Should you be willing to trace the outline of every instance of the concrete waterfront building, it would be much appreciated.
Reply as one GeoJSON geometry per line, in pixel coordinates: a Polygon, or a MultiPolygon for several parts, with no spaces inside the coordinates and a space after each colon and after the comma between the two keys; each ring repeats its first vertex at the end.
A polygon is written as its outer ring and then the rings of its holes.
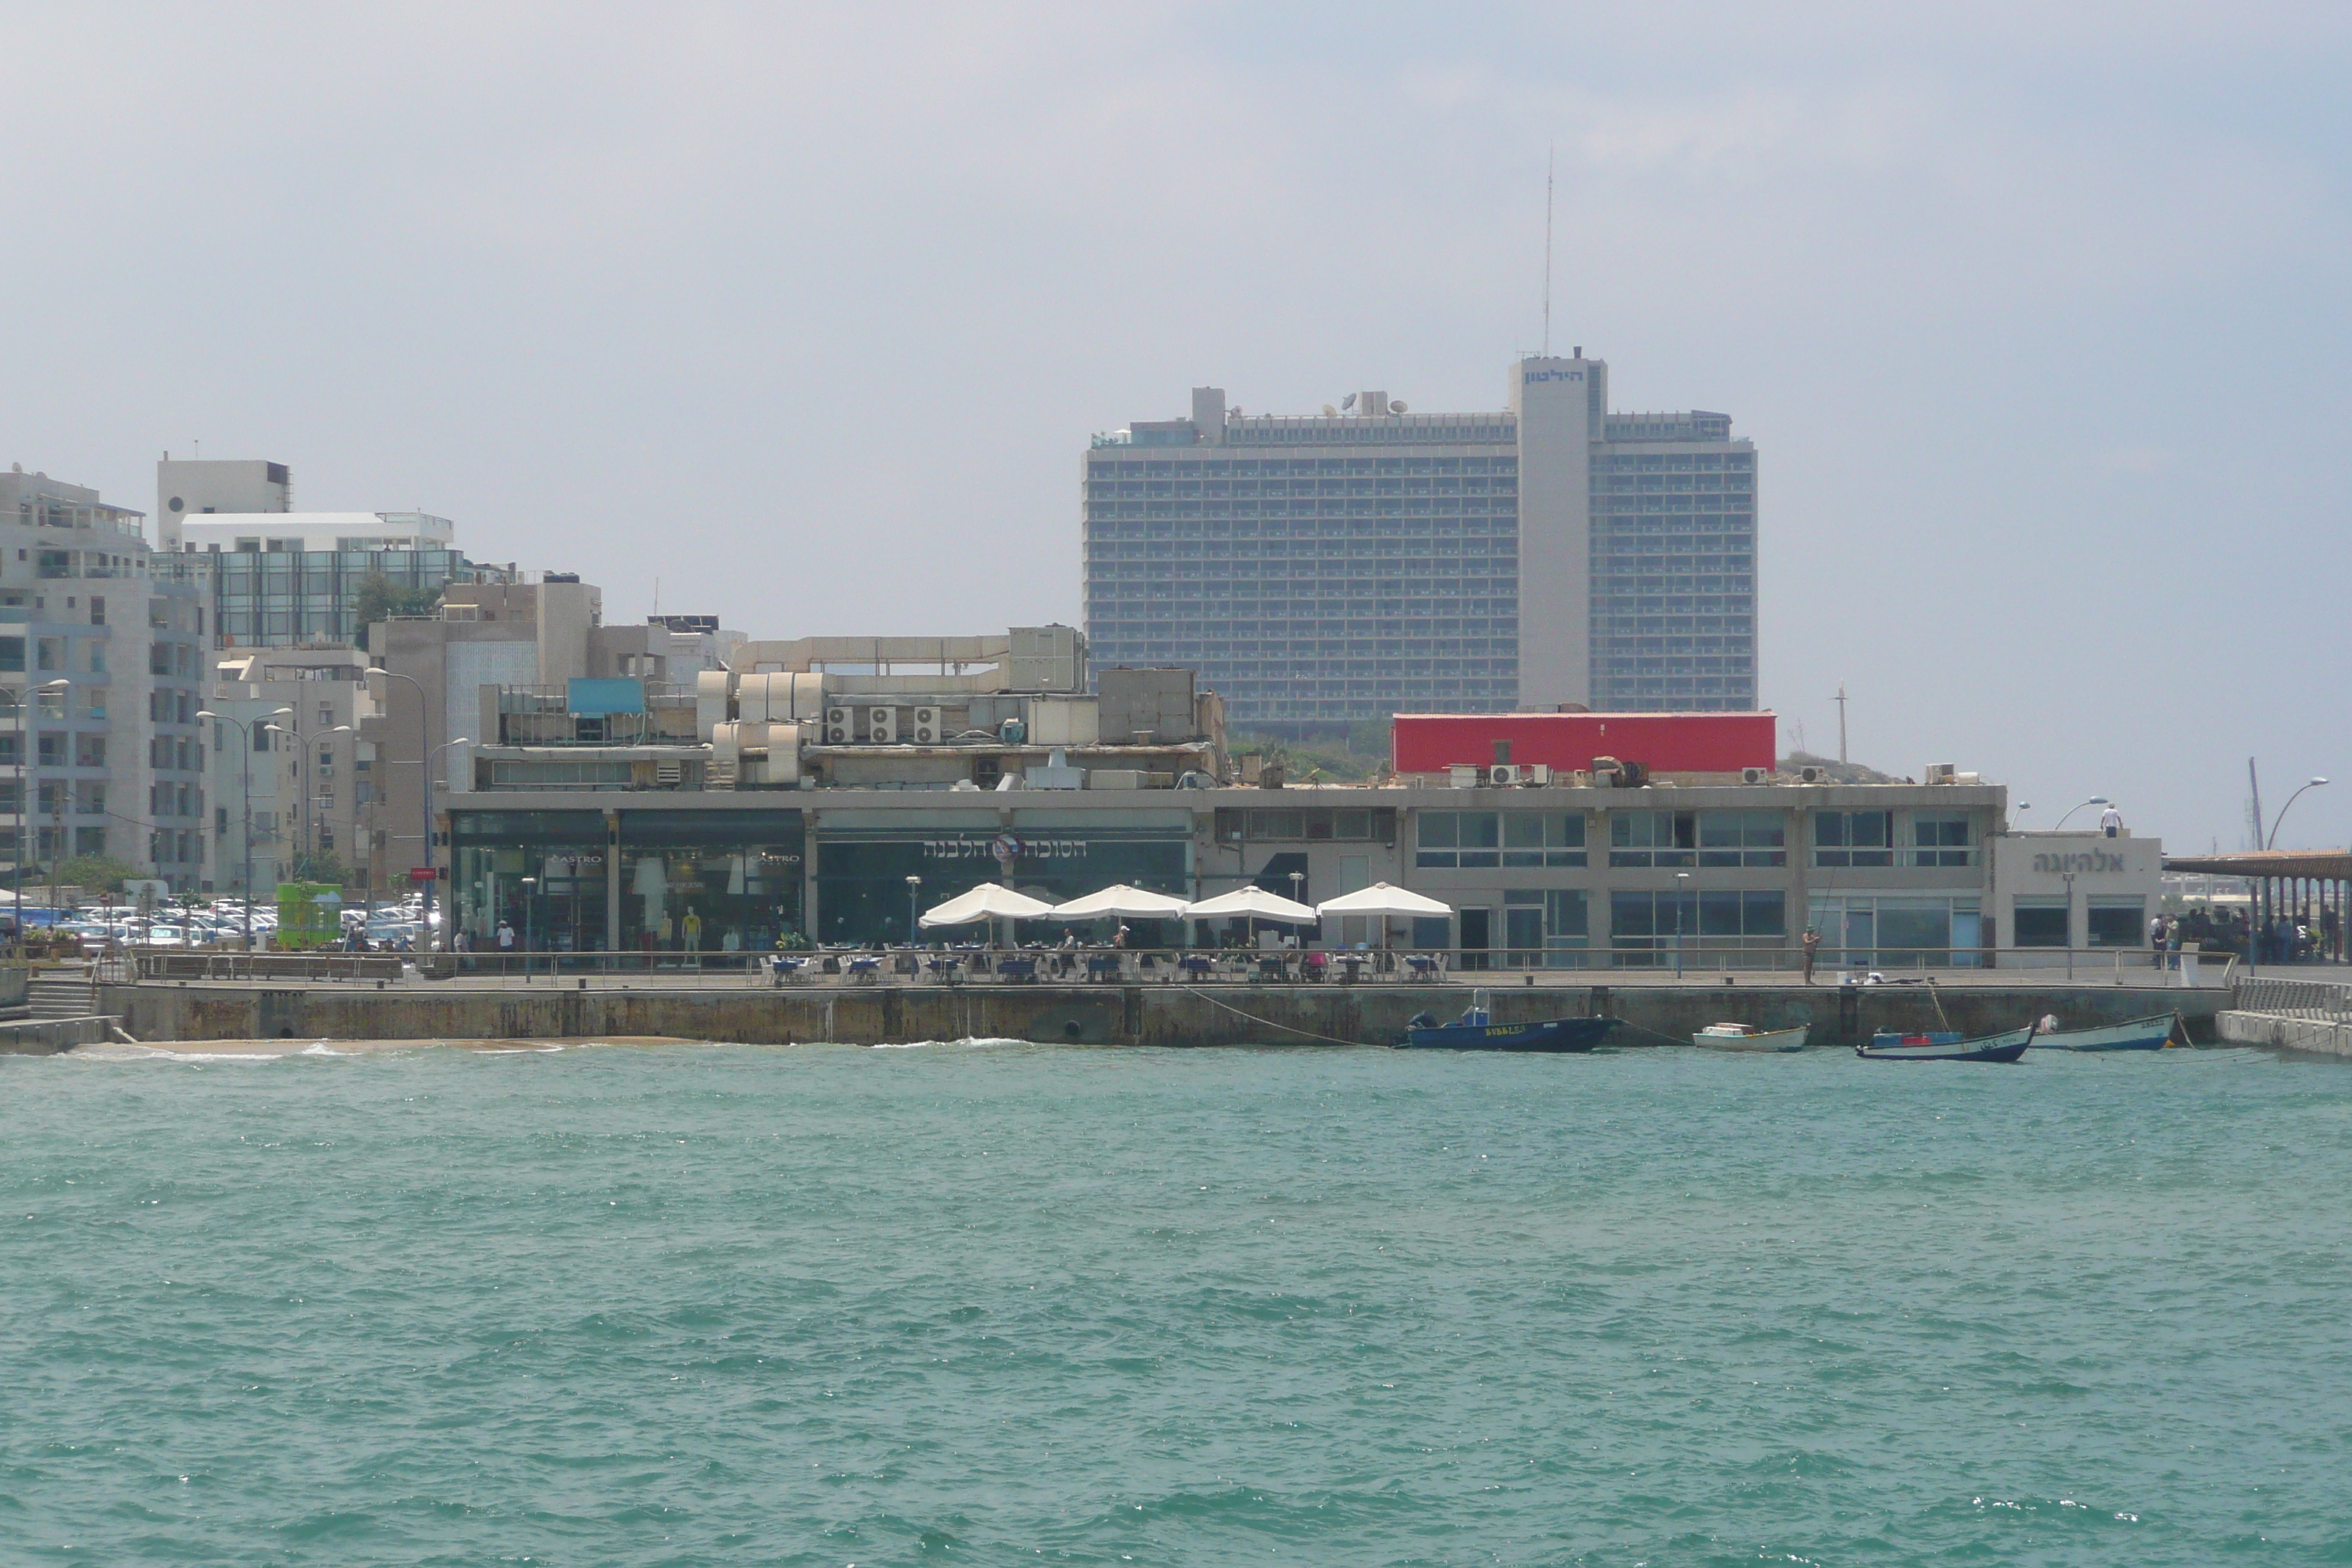
{"type": "MultiPolygon", "coordinates": [[[[572,783],[500,769],[499,752],[478,752],[472,786],[446,797],[456,906],[463,928],[487,933],[502,919],[557,947],[765,947],[789,931],[831,944],[905,941],[909,913],[993,879],[1057,902],[1121,881],[1198,900],[1249,885],[1314,902],[1385,881],[1439,898],[1457,912],[1434,921],[1329,921],[1316,940],[1327,948],[1381,942],[1454,951],[1466,969],[1739,969],[1792,967],[1808,924],[1821,931],[1825,973],[2064,963],[2064,928],[2042,919],[2039,885],[2011,888],[2005,788],[1940,766],[1927,784],[1837,785],[1774,771],[1769,715],[1717,715],[1763,731],[1714,736],[1685,714],[1670,731],[1643,731],[1622,715],[1568,715],[1636,734],[1647,762],[1586,754],[1579,767],[1467,763],[1400,772],[1383,785],[1209,786],[1216,746],[1206,725],[1140,774],[1129,757],[1081,746],[1008,768],[1003,734],[965,741],[959,778],[942,776],[950,748],[901,740],[797,741],[797,762],[783,762],[778,721],[764,722],[760,769],[719,766],[726,730],[753,723],[705,707],[691,731],[675,705],[659,736],[605,776],[572,783]]],[[[2141,855],[2095,892],[2078,945],[2115,944],[2157,907],[2153,861],[2141,855]]],[[[1217,937],[1170,924],[1154,940],[1217,937]]],[[[1029,696],[1031,721],[1060,696],[1029,696]]],[[[536,719],[535,745],[562,732],[536,719]]],[[[751,676],[730,672],[739,708],[751,676]]]]}
{"type": "Polygon", "coordinates": [[[201,704],[203,650],[212,632],[202,582],[183,559],[151,551],[141,512],[103,502],[98,491],[18,468],[0,477],[0,847],[13,862],[28,847],[30,863],[50,865],[75,855],[103,855],[122,861],[142,877],[165,879],[176,891],[193,889],[201,880],[205,802],[203,739],[193,714],[201,704]],[[18,837],[27,807],[33,819],[29,842],[18,837]]]}
{"type": "Polygon", "coordinates": [[[1087,635],[1104,663],[1190,665],[1226,697],[1237,722],[1298,731],[1384,718],[1399,710],[1474,712],[1579,705],[1622,710],[1751,710],[1756,704],[1756,451],[1722,414],[1608,414],[1607,364],[1579,351],[1568,357],[1527,357],[1512,367],[1506,406],[1493,413],[1417,413],[1381,391],[1360,391],[1319,416],[1243,415],[1219,388],[1194,388],[1190,418],[1141,422],[1094,438],[1082,462],[1087,635]]]}

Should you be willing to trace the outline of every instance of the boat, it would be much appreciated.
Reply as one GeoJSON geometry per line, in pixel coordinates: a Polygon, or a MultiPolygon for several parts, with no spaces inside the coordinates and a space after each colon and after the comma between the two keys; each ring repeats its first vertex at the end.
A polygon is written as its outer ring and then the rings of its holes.
{"type": "Polygon", "coordinates": [[[1482,992],[1456,1023],[1444,1025],[1425,1012],[1409,1020],[1401,1047],[1410,1048],[1560,1053],[1591,1052],[1622,1020],[1601,1016],[1548,1019],[1517,1024],[1494,1024],[1482,992]]]}
{"type": "Polygon", "coordinates": [[[1722,1022],[1709,1026],[1693,1035],[1692,1042],[1696,1047],[1740,1051],[1781,1052],[1802,1050],[1806,1046],[1810,1025],[1801,1025],[1790,1029],[1768,1031],[1742,1023],[1722,1022]]]}
{"type": "Polygon", "coordinates": [[[1854,1047],[1857,1056],[1869,1060],[1916,1061],[2018,1062],[2033,1039],[2036,1026],[2030,1025],[2015,1030],[1972,1039],[1935,1036],[1903,1036],[1883,1031],[1854,1047]]]}
{"type": "Polygon", "coordinates": [[[2178,1030],[2186,1037],[2178,1012],[2140,1018],[2114,1025],[2081,1030],[2037,1032],[2032,1047],[2085,1051],[2152,1050],[2164,1048],[2178,1030]]]}

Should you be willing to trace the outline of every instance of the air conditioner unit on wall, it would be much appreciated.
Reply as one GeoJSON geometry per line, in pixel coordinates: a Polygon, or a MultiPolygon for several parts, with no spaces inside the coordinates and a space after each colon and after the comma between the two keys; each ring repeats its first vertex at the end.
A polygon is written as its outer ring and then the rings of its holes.
{"type": "Polygon", "coordinates": [[[1551,769],[1548,763],[1520,764],[1521,784],[1533,786],[1545,786],[1552,783],[1551,769]]]}
{"type": "Polygon", "coordinates": [[[1749,766],[1742,768],[1742,779],[1744,784],[1754,785],[1767,784],[1770,775],[1770,770],[1763,767],[1749,766]]]}
{"type": "Polygon", "coordinates": [[[828,707],[825,712],[824,739],[827,745],[845,745],[852,743],[854,722],[852,710],[843,707],[828,707]]]}
{"type": "Polygon", "coordinates": [[[1800,769],[1800,782],[1806,784],[1817,784],[1826,782],[1825,769],[1816,766],[1804,766],[1800,769]]]}
{"type": "Polygon", "coordinates": [[[1497,786],[1512,786],[1521,783],[1521,769],[1513,764],[1495,764],[1488,770],[1488,784],[1497,786]]]}
{"type": "Polygon", "coordinates": [[[866,710],[866,731],[864,738],[870,743],[895,743],[898,739],[897,709],[886,707],[876,707],[866,710]]]}
{"type": "Polygon", "coordinates": [[[934,706],[918,706],[911,710],[911,739],[917,744],[936,744],[941,740],[940,710],[934,706]]]}

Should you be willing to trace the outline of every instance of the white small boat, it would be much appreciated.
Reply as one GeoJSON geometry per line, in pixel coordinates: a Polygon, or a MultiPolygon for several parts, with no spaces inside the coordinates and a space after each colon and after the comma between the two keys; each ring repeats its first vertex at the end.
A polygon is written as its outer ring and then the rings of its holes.
{"type": "Polygon", "coordinates": [[[1783,1052],[1801,1050],[1806,1047],[1810,1025],[1801,1025],[1791,1029],[1768,1031],[1742,1023],[1724,1022],[1712,1025],[1693,1035],[1693,1045],[1703,1047],[1744,1051],[1783,1052]]]}
{"type": "Polygon", "coordinates": [[[2081,1030],[2037,1032],[2032,1047],[2095,1051],[2160,1049],[2169,1043],[2178,1028],[2185,1039],[2186,1030],[2178,1013],[2168,1013],[2100,1027],[2081,1030]]]}

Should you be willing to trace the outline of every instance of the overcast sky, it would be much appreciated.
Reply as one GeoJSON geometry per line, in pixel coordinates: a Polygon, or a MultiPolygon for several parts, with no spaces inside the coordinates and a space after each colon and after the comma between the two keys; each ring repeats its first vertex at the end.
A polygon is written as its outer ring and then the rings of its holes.
{"type": "Polygon", "coordinates": [[[1546,148],[1559,163],[1554,342],[1607,358],[1617,407],[1725,410],[1761,450],[1762,692],[1790,742],[1834,752],[1838,683],[1850,689],[1853,756],[1905,774],[1947,760],[2009,782],[2031,827],[2099,793],[2180,850],[2241,842],[2247,756],[2260,755],[2268,810],[2315,772],[2338,778],[2295,806],[2282,844],[2352,838],[2352,545],[2347,545],[2349,11],[2339,5],[1020,5],[935,9],[465,5],[375,7],[15,5],[0,11],[4,356],[0,455],[151,511],[161,451],[290,462],[299,507],[437,511],[476,557],[579,572],[604,587],[607,617],[701,611],[754,634],[972,632],[1080,615],[1077,475],[1089,432],[1187,412],[1190,386],[1214,383],[1249,411],[1305,412],[1370,385],[1429,411],[1500,406],[1508,363],[1538,342],[1546,148]]]}

